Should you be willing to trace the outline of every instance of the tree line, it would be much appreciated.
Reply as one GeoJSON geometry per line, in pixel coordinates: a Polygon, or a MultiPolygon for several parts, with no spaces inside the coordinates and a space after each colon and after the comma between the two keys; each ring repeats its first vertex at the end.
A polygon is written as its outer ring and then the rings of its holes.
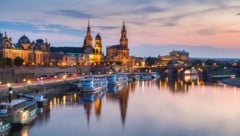
{"type": "Polygon", "coordinates": [[[9,66],[16,65],[14,66],[19,66],[23,65],[24,60],[20,57],[16,57],[16,58],[12,60],[11,58],[6,58],[2,57],[1,59],[0,57],[0,67],[9,66]]]}

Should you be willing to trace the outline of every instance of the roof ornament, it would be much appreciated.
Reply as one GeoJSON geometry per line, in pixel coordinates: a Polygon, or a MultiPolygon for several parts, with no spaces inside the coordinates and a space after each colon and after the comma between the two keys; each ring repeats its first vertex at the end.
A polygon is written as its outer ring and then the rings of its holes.
{"type": "Polygon", "coordinates": [[[7,37],[7,33],[5,32],[4,31],[5,37],[7,37]]]}

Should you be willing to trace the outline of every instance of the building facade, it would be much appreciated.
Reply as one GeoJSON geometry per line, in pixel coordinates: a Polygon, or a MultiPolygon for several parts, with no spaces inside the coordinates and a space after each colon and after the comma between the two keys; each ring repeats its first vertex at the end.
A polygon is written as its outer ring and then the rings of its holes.
{"type": "Polygon", "coordinates": [[[98,33],[95,38],[95,44],[93,47],[93,39],[91,35],[91,30],[89,21],[88,20],[88,25],[85,38],[84,37],[84,42],[82,47],[83,49],[83,53],[86,57],[86,54],[89,58],[89,61],[90,65],[96,65],[94,64],[99,63],[101,62],[103,58],[102,47],[102,42],[101,42],[102,40],[100,34],[98,33]]]}
{"type": "Polygon", "coordinates": [[[169,51],[169,55],[163,56],[159,56],[157,60],[158,65],[161,66],[166,66],[170,64],[168,63],[172,63],[172,65],[176,65],[177,66],[186,64],[190,60],[189,55],[189,53],[184,50],[180,51],[174,50],[170,52],[169,51]]]}
{"type": "Polygon", "coordinates": [[[111,61],[120,62],[123,67],[126,68],[131,67],[132,65],[132,60],[130,56],[129,55],[128,40],[127,35],[127,31],[125,26],[125,22],[123,22],[122,29],[121,28],[121,33],[120,44],[109,46],[107,48],[107,53],[106,55],[107,61],[111,61]]]}
{"type": "Polygon", "coordinates": [[[50,45],[48,42],[41,39],[36,40],[31,42],[29,38],[25,35],[24,35],[21,37],[19,39],[17,43],[13,44],[11,38],[9,38],[5,31],[5,35],[3,36],[4,35],[0,33],[0,57],[7,58],[9,58],[13,60],[17,57],[19,57],[23,59],[24,60],[23,64],[26,65],[49,65],[50,57],[50,45]]]}
{"type": "Polygon", "coordinates": [[[90,65],[90,60],[88,55],[87,54],[77,53],[67,53],[63,56],[63,60],[59,66],[78,66],[76,65],[86,66],[90,65]]]}

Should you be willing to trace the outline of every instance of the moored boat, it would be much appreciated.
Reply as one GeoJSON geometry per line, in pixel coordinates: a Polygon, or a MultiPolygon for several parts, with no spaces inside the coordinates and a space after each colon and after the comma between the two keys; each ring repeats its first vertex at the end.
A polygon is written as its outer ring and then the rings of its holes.
{"type": "Polygon", "coordinates": [[[184,75],[198,75],[199,74],[197,70],[193,68],[192,69],[188,69],[184,71],[184,75]]]}
{"type": "Polygon", "coordinates": [[[9,116],[11,120],[11,123],[15,125],[16,124],[23,125],[31,123],[37,116],[37,103],[35,101],[26,99],[14,99],[10,102],[4,102],[0,104],[1,110],[6,112],[1,112],[1,116],[9,116]]]}
{"type": "Polygon", "coordinates": [[[37,103],[38,107],[47,107],[49,105],[49,101],[46,97],[45,99],[43,94],[37,94],[37,96],[36,94],[34,98],[37,103]]]}
{"type": "Polygon", "coordinates": [[[153,78],[153,76],[151,74],[147,73],[144,73],[140,74],[140,80],[144,81],[148,80],[152,80],[153,78]]]}
{"type": "Polygon", "coordinates": [[[88,77],[88,78],[81,80],[81,87],[79,87],[80,91],[80,93],[96,93],[100,91],[105,88],[107,88],[108,84],[108,80],[106,78],[102,77],[88,77]]]}
{"type": "Polygon", "coordinates": [[[160,79],[161,78],[160,74],[156,72],[152,72],[151,74],[154,79],[160,79]]]}
{"type": "Polygon", "coordinates": [[[140,80],[140,75],[136,74],[131,74],[129,75],[128,76],[128,81],[131,82],[140,80]]]}
{"type": "Polygon", "coordinates": [[[3,135],[7,135],[7,134],[11,127],[11,121],[10,116],[6,116],[4,117],[0,117],[0,135],[2,136],[3,135]]]}
{"type": "Polygon", "coordinates": [[[108,84],[111,85],[117,85],[125,83],[129,82],[128,81],[128,76],[123,74],[112,74],[108,76],[107,75],[108,84]]]}

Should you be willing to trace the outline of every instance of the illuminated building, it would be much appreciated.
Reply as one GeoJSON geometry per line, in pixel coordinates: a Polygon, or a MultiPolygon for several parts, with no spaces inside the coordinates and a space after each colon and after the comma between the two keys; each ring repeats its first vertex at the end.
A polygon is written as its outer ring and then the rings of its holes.
{"type": "Polygon", "coordinates": [[[83,50],[83,54],[88,55],[89,59],[89,63],[92,65],[93,65],[97,63],[102,61],[103,56],[102,52],[102,48],[101,37],[99,33],[96,35],[95,39],[95,43],[94,48],[92,44],[93,38],[92,40],[90,25],[88,20],[88,25],[85,38],[84,41],[83,48],[82,46],[83,50]]]}
{"type": "Polygon", "coordinates": [[[125,26],[125,22],[123,22],[123,24],[121,32],[120,44],[116,45],[114,45],[107,47],[107,61],[110,61],[121,62],[121,65],[124,67],[128,67],[132,66],[132,57],[129,56],[128,40],[127,35],[127,31],[125,26]]]}
{"type": "Polygon", "coordinates": [[[9,58],[13,60],[17,57],[19,57],[23,59],[24,61],[24,65],[48,65],[49,63],[50,45],[48,42],[41,39],[36,40],[36,42],[30,42],[30,39],[25,35],[24,35],[21,37],[20,38],[16,44],[13,44],[11,38],[9,38],[5,31],[5,36],[2,36],[4,35],[0,33],[0,51],[1,49],[0,57],[9,58]]]}
{"type": "Polygon", "coordinates": [[[66,53],[63,57],[63,59],[61,63],[61,66],[78,66],[76,65],[86,66],[90,65],[89,56],[87,54],[77,53],[66,53]]]}
{"type": "Polygon", "coordinates": [[[182,65],[190,60],[189,55],[189,53],[183,50],[184,51],[178,51],[174,50],[170,52],[169,51],[169,55],[163,56],[159,56],[157,61],[158,61],[157,63],[161,66],[167,66],[170,62],[174,64],[172,65],[182,65]]]}

